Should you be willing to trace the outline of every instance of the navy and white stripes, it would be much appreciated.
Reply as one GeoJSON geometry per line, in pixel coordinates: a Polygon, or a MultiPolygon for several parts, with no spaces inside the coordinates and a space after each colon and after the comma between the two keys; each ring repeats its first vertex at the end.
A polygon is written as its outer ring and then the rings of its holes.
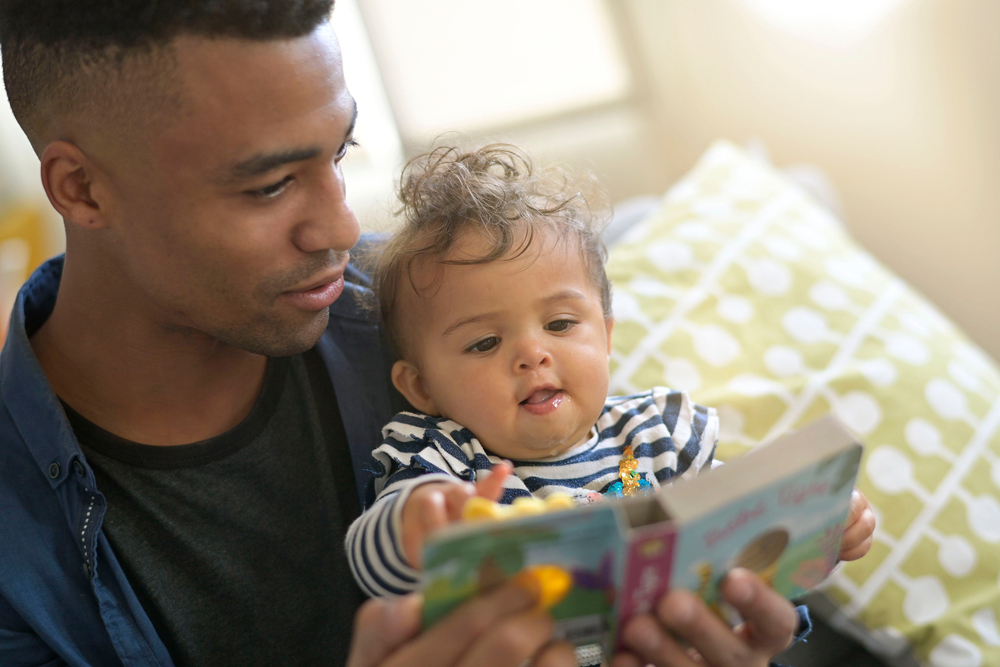
{"type": "MultiPolygon", "coordinates": [[[[718,419],[715,410],[692,404],[687,394],[660,387],[640,394],[609,398],[587,440],[558,456],[528,461],[513,461],[515,473],[507,478],[501,502],[510,503],[517,497],[530,495],[541,498],[555,492],[571,494],[581,503],[591,502],[619,479],[619,464],[624,448],[631,444],[639,472],[655,489],[678,478],[692,476],[711,465],[718,432],[718,419]]],[[[381,473],[375,480],[376,502],[350,526],[347,537],[348,557],[357,581],[370,596],[400,595],[418,589],[419,572],[408,565],[399,542],[401,509],[408,495],[417,484],[434,481],[475,481],[488,475],[491,465],[502,459],[487,452],[469,430],[452,421],[404,411],[383,428],[384,441],[373,453],[376,470],[381,473]]]]}

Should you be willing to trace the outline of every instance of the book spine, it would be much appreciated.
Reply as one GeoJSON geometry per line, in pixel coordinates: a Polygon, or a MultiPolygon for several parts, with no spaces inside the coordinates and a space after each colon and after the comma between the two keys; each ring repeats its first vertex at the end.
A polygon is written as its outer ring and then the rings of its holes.
{"type": "Polygon", "coordinates": [[[624,648],[621,643],[621,630],[632,617],[651,612],[658,599],[668,591],[677,532],[669,522],[659,524],[634,530],[629,535],[625,558],[621,596],[618,602],[617,624],[618,648],[624,648]]]}

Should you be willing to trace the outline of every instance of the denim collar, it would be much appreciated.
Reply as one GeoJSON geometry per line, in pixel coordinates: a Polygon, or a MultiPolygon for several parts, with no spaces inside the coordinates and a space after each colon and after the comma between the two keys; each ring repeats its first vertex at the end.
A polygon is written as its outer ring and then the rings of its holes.
{"type": "Polygon", "coordinates": [[[13,310],[7,339],[0,356],[0,396],[16,427],[44,476],[53,488],[62,484],[69,476],[73,461],[84,457],[57,397],[51,387],[28,339],[48,318],[54,307],[64,264],[64,256],[58,256],[47,261],[35,271],[19,292],[13,310]]]}

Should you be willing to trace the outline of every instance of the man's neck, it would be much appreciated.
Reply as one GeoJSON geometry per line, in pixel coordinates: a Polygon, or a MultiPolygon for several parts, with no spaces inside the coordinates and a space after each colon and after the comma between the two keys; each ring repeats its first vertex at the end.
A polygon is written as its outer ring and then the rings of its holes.
{"type": "Polygon", "coordinates": [[[263,384],[267,361],[266,357],[234,348],[200,332],[165,327],[132,314],[129,308],[108,306],[107,300],[88,298],[64,275],[55,307],[47,321],[31,338],[32,347],[55,393],[84,417],[108,431],[127,440],[152,445],[180,445],[218,436],[237,425],[250,413],[263,384]]]}

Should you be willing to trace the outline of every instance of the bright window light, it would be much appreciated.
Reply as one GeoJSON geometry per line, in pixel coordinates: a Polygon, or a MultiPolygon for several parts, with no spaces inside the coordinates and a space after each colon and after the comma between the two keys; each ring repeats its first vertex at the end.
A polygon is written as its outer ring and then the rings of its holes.
{"type": "Polygon", "coordinates": [[[403,160],[402,145],[381,80],[356,0],[337,0],[332,20],[341,48],[347,84],[358,105],[359,113],[354,135],[360,146],[350,151],[343,165],[347,187],[347,199],[365,226],[378,225],[384,214],[384,205],[390,198],[395,171],[403,160]]]}
{"type": "Polygon", "coordinates": [[[406,140],[423,142],[447,130],[474,131],[506,126],[622,99],[631,88],[629,73],[605,0],[365,0],[361,5],[401,132],[406,140]]]}
{"type": "Polygon", "coordinates": [[[776,27],[790,33],[832,46],[849,46],[867,37],[903,0],[744,0],[745,4],[762,18],[776,27]]]}

